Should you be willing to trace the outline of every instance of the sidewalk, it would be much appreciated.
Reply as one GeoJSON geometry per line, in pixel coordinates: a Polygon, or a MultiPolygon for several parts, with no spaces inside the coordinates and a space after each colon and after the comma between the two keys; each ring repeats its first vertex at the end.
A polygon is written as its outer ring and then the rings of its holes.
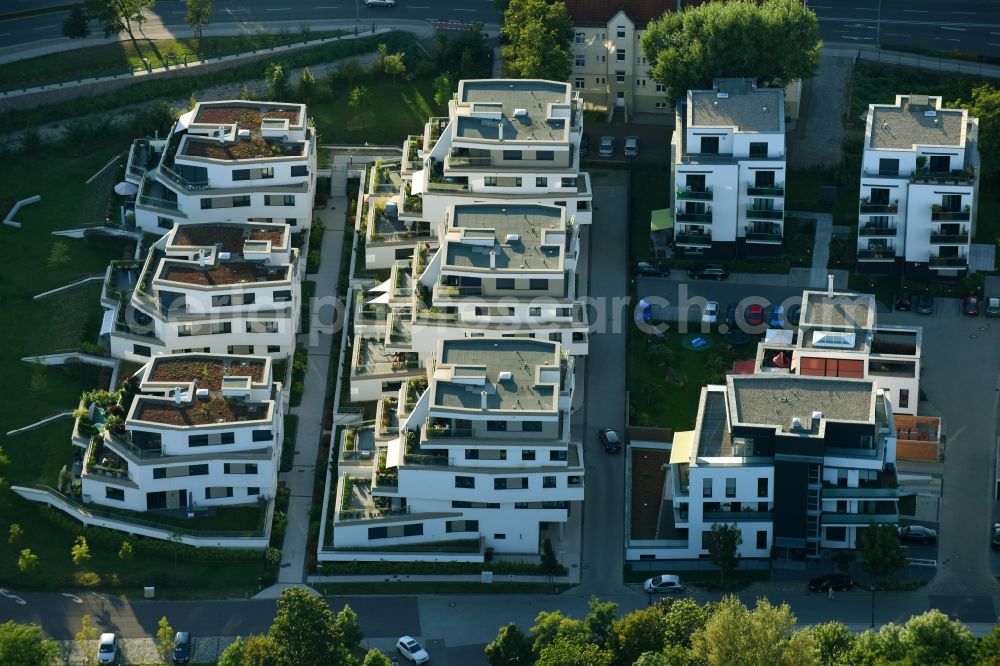
{"type": "Polygon", "coordinates": [[[971,62],[961,60],[937,58],[886,50],[877,49],[871,46],[856,46],[845,44],[824,44],[822,51],[823,55],[857,58],[861,60],[940,71],[952,71],[967,74],[992,78],[1000,78],[1000,65],[971,62]]]}

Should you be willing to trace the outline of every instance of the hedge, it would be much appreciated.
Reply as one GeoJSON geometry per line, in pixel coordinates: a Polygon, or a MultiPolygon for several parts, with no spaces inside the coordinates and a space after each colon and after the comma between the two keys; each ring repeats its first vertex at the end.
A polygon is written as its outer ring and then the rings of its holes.
{"type": "MultiPolygon", "coordinates": [[[[541,563],[505,561],[497,561],[485,563],[465,562],[388,562],[384,561],[370,562],[350,561],[352,562],[331,562],[323,563],[321,573],[330,575],[381,574],[420,575],[448,574],[452,575],[463,574],[476,574],[486,571],[491,571],[495,574],[502,575],[508,574],[545,576],[541,563]]],[[[565,566],[553,575],[566,575],[565,566]]]]}

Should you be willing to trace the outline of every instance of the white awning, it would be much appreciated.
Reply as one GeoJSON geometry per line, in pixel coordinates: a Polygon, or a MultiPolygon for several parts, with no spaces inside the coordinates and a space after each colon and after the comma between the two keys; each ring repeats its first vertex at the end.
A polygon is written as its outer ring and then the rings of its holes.
{"type": "Polygon", "coordinates": [[[115,318],[115,310],[111,309],[105,309],[100,330],[100,335],[107,335],[113,330],[115,318]]]}
{"type": "Polygon", "coordinates": [[[401,458],[402,448],[401,443],[402,439],[398,437],[389,441],[388,444],[386,463],[386,468],[398,467],[401,462],[401,458]]]}
{"type": "Polygon", "coordinates": [[[390,294],[384,293],[366,301],[366,304],[388,304],[390,300],[390,294]]]}
{"type": "Polygon", "coordinates": [[[691,451],[694,441],[694,431],[685,431],[683,432],[675,432],[673,440],[669,462],[672,465],[690,462],[691,451]]]}
{"type": "Polygon", "coordinates": [[[784,344],[791,345],[793,342],[794,333],[792,330],[782,329],[768,329],[765,333],[765,343],[772,344],[784,344]]]}
{"type": "Polygon", "coordinates": [[[391,278],[375,286],[368,290],[369,293],[375,292],[376,293],[385,293],[391,291],[393,287],[392,284],[392,280],[391,278]]]}

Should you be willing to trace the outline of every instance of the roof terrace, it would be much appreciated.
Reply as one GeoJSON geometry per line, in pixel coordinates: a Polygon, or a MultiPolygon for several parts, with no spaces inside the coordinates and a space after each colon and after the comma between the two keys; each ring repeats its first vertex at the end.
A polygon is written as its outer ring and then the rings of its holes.
{"type": "Polygon", "coordinates": [[[965,143],[965,130],[967,111],[963,109],[940,109],[941,97],[921,95],[897,95],[896,103],[892,104],[873,104],[869,106],[870,123],[869,128],[871,148],[893,150],[912,150],[917,146],[940,146],[963,147],[965,143]]]}
{"type": "Polygon", "coordinates": [[[300,126],[304,123],[305,105],[293,104],[239,101],[220,101],[218,102],[201,102],[196,107],[193,122],[199,124],[210,125],[231,124],[238,123],[242,129],[260,130],[265,119],[287,119],[290,125],[300,126]]]}
{"type": "Polygon", "coordinates": [[[261,263],[239,260],[220,260],[214,265],[200,266],[198,262],[164,259],[161,263],[154,280],[180,283],[203,287],[227,287],[239,284],[252,284],[266,282],[280,282],[290,280],[292,266],[266,266],[261,263]]]}
{"type": "Polygon", "coordinates": [[[288,231],[287,227],[280,228],[270,225],[241,225],[221,224],[193,225],[177,225],[172,231],[168,246],[191,247],[218,247],[219,251],[234,254],[243,254],[246,241],[269,241],[273,248],[283,247],[288,231]]]}
{"type": "Polygon", "coordinates": [[[775,133],[784,131],[784,105],[783,90],[776,88],[756,88],[750,80],[734,79],[717,79],[712,90],[689,90],[689,127],[732,127],[741,132],[760,132],[775,133]]]}
{"type": "Polygon", "coordinates": [[[874,296],[870,294],[861,294],[846,292],[834,292],[831,297],[825,292],[803,291],[804,302],[801,318],[801,327],[830,327],[871,329],[874,324],[876,309],[874,296]]]}
{"type": "Polygon", "coordinates": [[[519,206],[478,205],[474,206],[455,206],[451,221],[451,232],[446,238],[445,267],[468,268],[515,272],[525,270],[562,272],[564,268],[565,223],[562,208],[545,206],[519,206]]]}
{"type": "Polygon", "coordinates": [[[804,426],[810,426],[813,413],[818,412],[827,420],[872,423],[874,418],[874,402],[876,396],[873,382],[864,380],[837,379],[786,375],[748,375],[744,376],[730,376],[727,380],[731,414],[733,421],[738,423],[780,426],[786,431],[792,431],[792,418],[799,418],[804,426]]]}
{"type": "Polygon", "coordinates": [[[457,98],[459,112],[455,130],[456,137],[476,140],[564,142],[568,140],[568,133],[572,117],[572,94],[569,84],[550,81],[502,79],[498,80],[467,80],[460,83],[457,98]],[[555,113],[551,105],[565,105],[564,114],[555,113]]]}

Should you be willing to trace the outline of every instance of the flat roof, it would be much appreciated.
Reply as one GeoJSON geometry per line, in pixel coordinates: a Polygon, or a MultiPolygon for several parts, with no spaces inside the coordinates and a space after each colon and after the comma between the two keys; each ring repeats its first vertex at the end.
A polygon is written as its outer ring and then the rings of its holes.
{"type": "Polygon", "coordinates": [[[780,426],[790,432],[792,418],[800,418],[803,426],[809,428],[813,412],[821,412],[823,419],[871,423],[873,418],[874,383],[868,380],[782,375],[753,375],[749,376],[730,376],[727,380],[734,423],[780,426]]]}
{"type": "Polygon", "coordinates": [[[451,379],[435,375],[432,390],[433,406],[478,410],[482,410],[482,391],[486,392],[487,411],[555,411],[558,407],[558,395],[561,372],[557,343],[524,338],[448,340],[442,342],[439,365],[453,365],[451,379]],[[551,369],[555,373],[551,384],[538,384],[536,376],[540,367],[551,369]],[[503,372],[510,373],[510,378],[500,379],[503,372]]]}
{"type": "Polygon", "coordinates": [[[830,295],[825,291],[803,291],[803,304],[800,326],[817,327],[827,326],[832,327],[869,329],[873,327],[876,308],[874,295],[849,292],[834,292],[830,295]]]}
{"type": "Polygon", "coordinates": [[[144,382],[171,383],[196,383],[197,387],[215,391],[221,390],[223,377],[230,376],[251,377],[252,383],[259,384],[265,381],[267,361],[264,357],[214,355],[192,355],[185,354],[173,356],[157,356],[152,359],[144,377],[144,382]]]}
{"type": "Polygon", "coordinates": [[[549,105],[554,104],[570,105],[572,98],[571,89],[568,83],[540,80],[501,79],[497,80],[468,80],[460,82],[457,100],[468,113],[459,113],[455,131],[457,137],[482,140],[499,141],[502,127],[503,140],[518,141],[539,141],[560,142],[566,140],[570,119],[569,114],[563,118],[549,118],[549,105]],[[480,113],[498,117],[479,117],[480,113]],[[518,110],[524,110],[524,114],[514,114],[518,110]]]}
{"type": "Polygon", "coordinates": [[[911,150],[918,146],[937,146],[964,147],[965,139],[964,131],[967,112],[963,109],[950,109],[936,108],[940,103],[940,97],[915,96],[897,96],[897,102],[891,105],[873,104],[868,107],[871,120],[870,147],[877,149],[911,150]]]}
{"type": "Polygon", "coordinates": [[[236,100],[201,102],[197,104],[192,122],[207,125],[230,124],[239,123],[241,129],[260,130],[264,118],[288,119],[290,126],[302,126],[305,115],[305,105],[301,104],[273,102],[260,102],[236,100]]]}
{"type": "Polygon", "coordinates": [[[219,251],[234,254],[243,254],[244,244],[246,240],[270,241],[273,248],[283,247],[283,242],[289,232],[287,225],[259,224],[213,224],[185,224],[176,226],[171,231],[168,246],[191,247],[218,247],[219,251]]]}
{"type": "Polygon", "coordinates": [[[495,271],[546,270],[563,272],[563,260],[564,236],[560,236],[558,242],[547,240],[548,231],[565,233],[562,208],[553,206],[527,205],[476,205],[472,206],[456,206],[451,217],[450,228],[462,232],[462,239],[448,238],[445,265],[457,268],[491,269],[491,252],[495,252],[495,271]]]}
{"type": "Polygon", "coordinates": [[[715,88],[711,90],[689,90],[690,128],[699,127],[734,127],[741,132],[782,132],[784,127],[784,107],[783,90],[779,88],[754,88],[750,80],[716,80],[715,88]]]}
{"type": "Polygon", "coordinates": [[[265,266],[264,263],[238,260],[234,261],[221,260],[215,265],[201,266],[195,261],[164,259],[161,263],[155,279],[201,286],[216,287],[225,287],[240,284],[252,284],[266,282],[289,281],[291,269],[290,265],[276,266],[265,266]]]}

